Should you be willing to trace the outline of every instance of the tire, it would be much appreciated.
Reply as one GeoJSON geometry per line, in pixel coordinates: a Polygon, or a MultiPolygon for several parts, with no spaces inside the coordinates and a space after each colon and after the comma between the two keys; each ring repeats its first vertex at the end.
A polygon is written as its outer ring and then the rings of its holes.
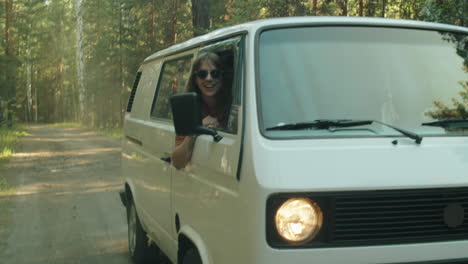
{"type": "Polygon", "coordinates": [[[129,252],[134,263],[139,264],[154,263],[157,258],[158,249],[154,245],[149,245],[149,241],[146,233],[143,229],[137,214],[135,206],[133,201],[129,201],[127,209],[128,236],[129,252]]]}
{"type": "Polygon", "coordinates": [[[202,264],[202,261],[198,251],[194,248],[189,248],[185,253],[183,256],[182,264],[202,264]]]}

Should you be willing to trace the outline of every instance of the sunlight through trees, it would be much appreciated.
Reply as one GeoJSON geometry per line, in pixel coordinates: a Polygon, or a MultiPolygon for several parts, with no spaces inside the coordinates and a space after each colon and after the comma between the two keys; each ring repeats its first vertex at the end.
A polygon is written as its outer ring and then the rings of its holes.
{"type": "Polygon", "coordinates": [[[434,21],[467,26],[468,1],[426,0],[252,0],[101,0],[3,0],[0,10],[0,26],[3,36],[0,47],[0,126],[15,120],[26,122],[80,122],[89,126],[100,128],[120,127],[130,89],[139,64],[147,56],[171,45],[218,28],[258,19],[271,17],[324,15],[382,17],[434,21]]]}

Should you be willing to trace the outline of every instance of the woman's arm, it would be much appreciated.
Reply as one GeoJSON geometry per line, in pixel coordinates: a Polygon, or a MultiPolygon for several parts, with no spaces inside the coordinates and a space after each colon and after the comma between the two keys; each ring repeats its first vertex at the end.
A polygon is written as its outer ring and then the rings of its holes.
{"type": "Polygon", "coordinates": [[[175,148],[172,154],[172,163],[175,168],[178,169],[184,168],[189,161],[190,161],[193,151],[196,139],[196,137],[188,136],[186,136],[181,143],[177,144],[177,142],[175,148]]]}
{"type": "MultiPolygon", "coordinates": [[[[196,139],[196,136],[190,136],[180,137],[176,136],[176,141],[174,150],[171,157],[173,166],[177,169],[184,168],[191,159],[196,139]]],[[[219,122],[215,117],[207,116],[202,120],[203,126],[208,127],[215,127],[219,126],[219,122]]]]}

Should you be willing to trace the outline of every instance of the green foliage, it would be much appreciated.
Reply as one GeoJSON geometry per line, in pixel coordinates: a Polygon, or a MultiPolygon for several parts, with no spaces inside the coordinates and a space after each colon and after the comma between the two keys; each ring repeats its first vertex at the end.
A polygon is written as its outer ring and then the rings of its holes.
{"type": "MultiPolygon", "coordinates": [[[[435,119],[441,120],[448,119],[468,119],[468,81],[459,81],[459,85],[463,88],[458,93],[461,99],[453,98],[451,99],[453,107],[448,106],[442,102],[438,101],[433,102],[436,110],[428,112],[425,114],[435,119]]],[[[458,55],[462,58],[464,58],[463,65],[462,67],[465,73],[468,73],[468,37],[460,34],[452,34],[446,33],[444,36],[444,40],[453,43],[456,48],[458,55]]]]}
{"type": "Polygon", "coordinates": [[[0,165],[7,162],[13,154],[18,148],[18,142],[19,138],[26,135],[26,128],[20,125],[16,125],[10,128],[4,127],[0,127],[0,165]]]}
{"type": "MultiPolygon", "coordinates": [[[[26,131],[26,127],[21,125],[16,125],[10,128],[0,127],[0,166],[1,166],[7,163],[11,157],[19,148],[18,141],[20,137],[27,135],[26,131]]],[[[15,190],[8,184],[7,180],[0,175],[0,193],[6,194],[11,193],[15,190]]]]}
{"type": "Polygon", "coordinates": [[[458,1],[449,1],[433,0],[429,0],[425,5],[425,20],[443,23],[452,24],[463,26],[468,26],[468,4],[466,0],[458,1]]]}
{"type": "MultiPolygon", "coordinates": [[[[83,1],[84,68],[85,106],[83,111],[85,119],[81,120],[82,111],[79,102],[79,86],[77,75],[77,19],[75,9],[75,1],[13,0],[11,32],[14,50],[14,55],[6,55],[6,41],[0,41],[0,97],[14,99],[9,107],[20,121],[31,122],[81,122],[86,125],[98,128],[112,128],[121,126],[127,101],[134,77],[142,60],[153,53],[176,43],[182,42],[192,37],[195,29],[192,23],[192,0],[103,0],[83,1]],[[20,106],[16,109],[12,104],[20,106]]],[[[209,17],[210,25],[204,32],[253,20],[274,17],[299,16],[357,16],[361,13],[365,16],[372,16],[424,20],[467,26],[468,1],[429,0],[204,0],[209,7],[204,14],[209,17]]],[[[2,3],[0,10],[0,30],[5,33],[7,11],[2,3]]]]}
{"type": "Polygon", "coordinates": [[[459,82],[463,89],[458,93],[461,99],[457,99],[453,98],[452,101],[453,106],[450,107],[441,102],[437,101],[433,103],[436,108],[436,110],[428,112],[425,114],[435,119],[441,120],[446,119],[468,119],[468,81],[463,82],[459,82]]]}

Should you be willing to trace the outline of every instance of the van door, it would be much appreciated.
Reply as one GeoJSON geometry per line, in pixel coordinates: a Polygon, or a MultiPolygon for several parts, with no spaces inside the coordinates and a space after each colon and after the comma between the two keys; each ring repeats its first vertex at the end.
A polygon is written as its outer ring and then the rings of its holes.
{"type": "Polygon", "coordinates": [[[145,204],[152,227],[147,229],[163,250],[168,250],[169,245],[173,244],[174,236],[172,227],[171,206],[171,198],[170,194],[171,186],[171,169],[170,158],[174,143],[175,134],[172,121],[172,114],[169,101],[170,96],[178,92],[184,91],[185,84],[189,76],[193,56],[193,52],[187,52],[166,58],[162,66],[151,109],[149,121],[145,125],[144,137],[145,149],[151,158],[146,162],[144,176],[144,194],[145,204]]]}
{"type": "MultiPolygon", "coordinates": [[[[243,75],[242,36],[238,36],[230,39],[218,42],[202,48],[199,52],[214,52],[220,57],[224,65],[223,74],[223,89],[231,89],[230,93],[232,97],[230,110],[225,129],[217,131],[224,138],[216,143],[211,136],[205,135],[197,136],[191,160],[183,169],[178,170],[174,168],[173,185],[174,212],[179,216],[182,230],[186,227],[195,231],[208,246],[211,252],[223,252],[224,256],[231,254],[225,244],[220,242],[220,238],[225,239],[236,237],[235,232],[238,218],[236,214],[239,180],[238,176],[242,138],[242,122],[241,91],[243,75]]],[[[236,259],[237,252],[232,252],[232,259],[236,259]]]]}
{"type": "Polygon", "coordinates": [[[145,209],[146,207],[144,196],[144,185],[143,177],[145,169],[145,164],[148,159],[147,153],[145,150],[144,133],[145,129],[144,127],[149,117],[149,108],[152,102],[147,100],[149,94],[154,94],[154,89],[161,67],[161,63],[148,63],[142,65],[138,71],[135,79],[129,99],[125,118],[124,133],[125,137],[122,141],[122,170],[124,177],[128,178],[133,188],[133,197],[139,215],[142,221],[145,222],[147,214],[145,209]]]}

